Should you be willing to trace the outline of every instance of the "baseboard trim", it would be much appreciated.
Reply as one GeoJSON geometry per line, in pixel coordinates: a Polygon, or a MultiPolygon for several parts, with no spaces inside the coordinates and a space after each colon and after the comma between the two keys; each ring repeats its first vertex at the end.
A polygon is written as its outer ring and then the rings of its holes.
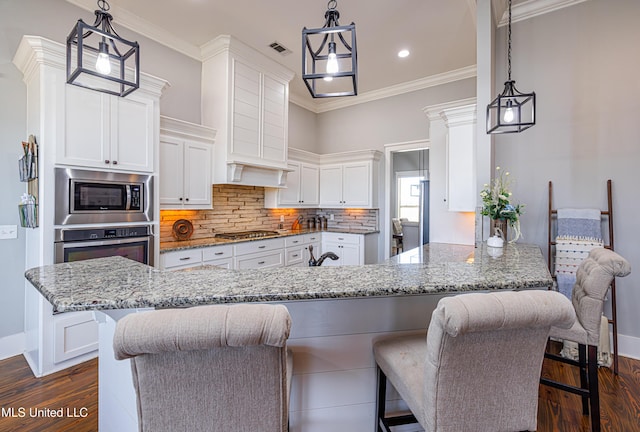
{"type": "Polygon", "coordinates": [[[0,338],[0,360],[19,355],[23,354],[26,344],[26,334],[24,332],[11,335],[0,338]]]}
{"type": "Polygon", "coordinates": [[[619,355],[621,356],[628,357],[640,360],[640,338],[638,337],[623,335],[618,333],[618,341],[619,355]]]}

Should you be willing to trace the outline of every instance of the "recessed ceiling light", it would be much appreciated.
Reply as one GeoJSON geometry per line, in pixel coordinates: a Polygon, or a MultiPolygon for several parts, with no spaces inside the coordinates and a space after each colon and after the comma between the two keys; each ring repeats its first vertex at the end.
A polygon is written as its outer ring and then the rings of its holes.
{"type": "Polygon", "coordinates": [[[403,58],[408,57],[410,53],[408,50],[404,49],[402,50],[400,50],[397,55],[399,56],[397,57],[403,58]]]}

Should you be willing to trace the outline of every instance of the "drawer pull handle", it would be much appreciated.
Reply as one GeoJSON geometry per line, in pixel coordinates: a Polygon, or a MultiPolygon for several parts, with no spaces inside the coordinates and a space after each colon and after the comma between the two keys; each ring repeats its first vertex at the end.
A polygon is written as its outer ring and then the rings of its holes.
{"type": "Polygon", "coordinates": [[[190,257],[183,257],[178,260],[183,261],[189,260],[192,258],[190,257]]]}
{"type": "Polygon", "coordinates": [[[294,258],[300,256],[298,254],[294,254],[293,256],[294,258]]]}
{"type": "Polygon", "coordinates": [[[225,253],[223,252],[215,252],[214,255],[222,255],[225,253]]]}
{"type": "Polygon", "coordinates": [[[267,245],[263,245],[258,247],[260,249],[264,249],[266,246],[267,245]]]}
{"type": "Polygon", "coordinates": [[[259,261],[258,264],[261,265],[265,264],[265,261],[259,261]]]}

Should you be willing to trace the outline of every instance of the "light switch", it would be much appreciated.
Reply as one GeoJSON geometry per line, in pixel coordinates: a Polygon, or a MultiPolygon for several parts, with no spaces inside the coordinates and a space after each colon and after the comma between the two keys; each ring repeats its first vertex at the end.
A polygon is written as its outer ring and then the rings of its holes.
{"type": "Polygon", "coordinates": [[[13,239],[17,238],[17,225],[1,225],[0,228],[0,239],[13,239]]]}

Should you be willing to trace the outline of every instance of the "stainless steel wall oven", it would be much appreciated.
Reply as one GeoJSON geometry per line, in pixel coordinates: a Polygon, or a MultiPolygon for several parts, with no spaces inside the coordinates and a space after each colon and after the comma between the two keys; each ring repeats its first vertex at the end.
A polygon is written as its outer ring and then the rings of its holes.
{"type": "Polygon", "coordinates": [[[88,259],[115,256],[122,256],[148,265],[153,266],[153,237],[150,225],[140,225],[136,226],[123,226],[103,228],[63,228],[55,230],[55,263],[79,261],[88,259]]]}
{"type": "Polygon", "coordinates": [[[153,176],[149,175],[93,171],[65,168],[55,168],[55,195],[56,199],[54,221],[55,225],[82,224],[103,224],[125,222],[143,222],[152,221],[153,217],[152,199],[153,195],[153,176]]]}

